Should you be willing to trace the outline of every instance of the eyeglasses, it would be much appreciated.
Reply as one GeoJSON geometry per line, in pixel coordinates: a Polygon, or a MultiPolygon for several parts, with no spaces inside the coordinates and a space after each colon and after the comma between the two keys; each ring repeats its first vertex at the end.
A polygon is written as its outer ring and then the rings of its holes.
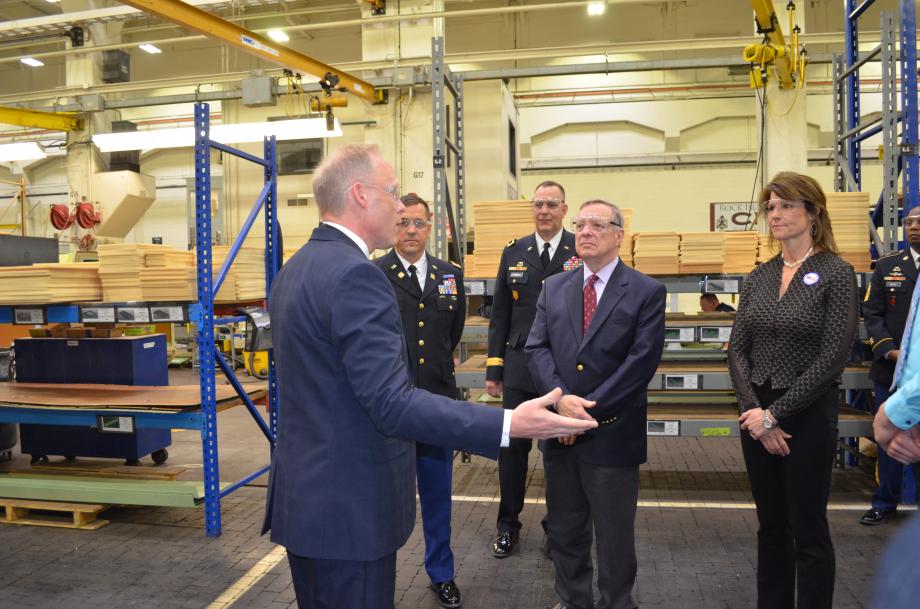
{"type": "MultiPolygon", "coordinates": [[[[400,190],[398,184],[395,184],[387,187],[383,187],[371,184],[367,184],[363,182],[355,182],[362,184],[364,187],[376,190],[385,194],[392,198],[396,199],[400,199],[400,190]]],[[[346,191],[351,189],[353,186],[352,184],[346,191]]]]}
{"type": "Polygon", "coordinates": [[[397,224],[398,227],[402,229],[407,229],[410,225],[414,226],[418,231],[430,225],[431,222],[423,219],[417,218],[416,219],[402,218],[397,224]]]}
{"type": "Polygon", "coordinates": [[[531,205],[535,210],[539,210],[545,207],[551,210],[555,210],[559,208],[564,202],[558,199],[536,199],[531,201],[531,205]]]}
{"type": "Polygon", "coordinates": [[[595,216],[582,216],[572,219],[572,225],[576,232],[581,232],[588,228],[600,233],[607,231],[612,226],[621,227],[621,224],[612,219],[595,216]]]}
{"type": "Polygon", "coordinates": [[[769,199],[763,203],[763,209],[766,215],[778,211],[789,211],[798,208],[803,208],[805,205],[804,201],[800,200],[769,199]]]}

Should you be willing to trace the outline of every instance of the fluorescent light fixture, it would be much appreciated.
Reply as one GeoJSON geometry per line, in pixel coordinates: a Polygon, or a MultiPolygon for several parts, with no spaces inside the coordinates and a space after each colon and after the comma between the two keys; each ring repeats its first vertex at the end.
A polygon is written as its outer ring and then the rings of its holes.
{"type": "MultiPolygon", "coordinates": [[[[210,128],[210,139],[226,144],[262,142],[264,137],[274,135],[279,141],[284,140],[337,137],[342,136],[342,128],[337,118],[333,130],[326,130],[326,118],[299,119],[267,122],[217,125],[210,128]]],[[[194,127],[183,127],[181,128],[161,129],[93,135],[92,139],[101,152],[189,147],[194,146],[194,127]]]]}
{"type": "Polygon", "coordinates": [[[605,13],[606,6],[606,2],[590,2],[587,6],[587,12],[589,16],[599,16],[605,13]]]}
{"type": "Polygon", "coordinates": [[[161,49],[152,44],[146,43],[139,45],[140,49],[150,54],[157,54],[162,53],[161,49]]]}
{"type": "Polygon", "coordinates": [[[53,3],[52,4],[60,2],[60,0],[45,0],[49,3],[53,3]]]}
{"type": "Polygon", "coordinates": [[[46,65],[42,61],[31,57],[26,57],[19,60],[24,64],[33,67],[40,67],[46,65]]]}
{"type": "Polygon", "coordinates": [[[19,142],[0,145],[0,162],[21,161],[28,161],[42,159],[47,156],[37,142],[19,142]]]}
{"type": "Polygon", "coordinates": [[[266,32],[266,35],[273,40],[277,42],[285,42],[289,41],[289,36],[285,32],[281,30],[274,29],[266,32]]]}

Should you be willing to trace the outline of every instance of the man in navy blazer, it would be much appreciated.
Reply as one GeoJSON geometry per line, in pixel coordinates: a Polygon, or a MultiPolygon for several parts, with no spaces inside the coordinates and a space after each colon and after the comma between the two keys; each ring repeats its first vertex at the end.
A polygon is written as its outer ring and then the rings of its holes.
{"type": "Polygon", "coordinates": [[[584,203],[574,221],[577,252],[584,262],[584,267],[547,278],[537,305],[537,314],[525,348],[538,393],[557,386],[564,392],[556,407],[560,414],[579,416],[587,412],[599,422],[599,427],[583,434],[541,443],[544,455],[549,548],[556,572],[555,590],[561,601],[556,609],[590,609],[595,608],[592,587],[592,527],[596,536],[599,600],[597,609],[634,609],[637,605],[631,594],[636,575],[634,528],[639,482],[639,464],[646,462],[646,389],[660,362],[664,342],[666,290],[663,285],[619,261],[619,249],[624,235],[622,211],[610,202],[595,200],[584,203]]]}
{"type": "Polygon", "coordinates": [[[406,542],[415,522],[415,480],[413,440],[476,451],[494,459],[511,437],[558,437],[595,427],[597,422],[557,416],[546,409],[560,397],[558,391],[523,405],[508,416],[503,411],[435,395],[412,387],[407,373],[405,343],[393,290],[383,271],[368,260],[369,251],[394,245],[401,205],[395,173],[372,146],[347,146],[333,153],[314,173],[313,190],[323,220],[306,245],[281,269],[269,296],[279,391],[278,434],[273,454],[263,532],[271,528],[271,539],[287,548],[299,608],[393,609],[396,550],[406,542]]]}

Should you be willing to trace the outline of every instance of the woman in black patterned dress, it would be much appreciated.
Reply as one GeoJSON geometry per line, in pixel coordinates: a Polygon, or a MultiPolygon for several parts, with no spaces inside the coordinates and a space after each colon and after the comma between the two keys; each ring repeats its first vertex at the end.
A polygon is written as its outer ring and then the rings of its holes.
{"type": "Polygon", "coordinates": [[[835,558],[826,513],[837,435],[838,382],[855,337],[858,315],[856,284],[852,267],[838,256],[824,193],[814,178],[786,171],[776,175],[760,196],[761,209],[769,228],[771,241],[780,242],[781,253],[758,267],[745,279],[729,347],[729,366],[741,413],[741,444],[759,520],[757,581],[758,609],[831,609],[835,574],[835,558]]]}

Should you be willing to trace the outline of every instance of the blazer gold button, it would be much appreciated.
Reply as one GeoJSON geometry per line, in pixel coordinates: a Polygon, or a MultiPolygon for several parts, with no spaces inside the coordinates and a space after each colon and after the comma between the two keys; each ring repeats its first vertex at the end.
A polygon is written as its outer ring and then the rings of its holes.
{"type": "Polygon", "coordinates": [[[576,368],[579,372],[584,370],[584,365],[579,363],[580,364],[577,364],[576,368]]]}
{"type": "Polygon", "coordinates": [[[419,340],[418,343],[419,346],[423,346],[425,345],[425,341],[423,340],[419,340]]]}
{"type": "Polygon", "coordinates": [[[418,323],[418,327],[421,328],[422,328],[426,325],[425,324],[423,321],[419,321],[418,323]]]}
{"type": "Polygon", "coordinates": [[[422,365],[424,365],[425,361],[424,357],[419,359],[419,364],[422,365]]]}
{"type": "Polygon", "coordinates": [[[425,308],[425,307],[424,303],[419,303],[418,309],[419,308],[421,310],[425,308]]]}

